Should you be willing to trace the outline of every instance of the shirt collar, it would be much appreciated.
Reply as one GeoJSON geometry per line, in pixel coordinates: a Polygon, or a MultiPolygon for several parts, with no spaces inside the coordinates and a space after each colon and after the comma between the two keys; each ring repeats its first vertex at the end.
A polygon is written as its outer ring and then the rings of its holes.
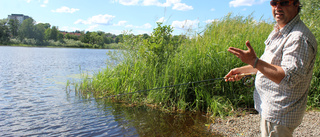
{"type": "Polygon", "coordinates": [[[298,15],[296,15],[292,20],[281,29],[280,30],[278,24],[276,24],[274,28],[277,33],[279,30],[279,33],[284,35],[286,36],[292,29],[295,25],[296,24],[297,24],[300,19],[300,16],[298,15]]]}

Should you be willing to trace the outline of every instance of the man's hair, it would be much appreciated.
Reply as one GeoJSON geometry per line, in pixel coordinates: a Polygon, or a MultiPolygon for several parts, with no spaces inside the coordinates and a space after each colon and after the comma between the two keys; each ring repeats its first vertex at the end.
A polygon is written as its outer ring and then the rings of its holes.
{"type": "Polygon", "coordinates": [[[299,0],[295,0],[293,4],[295,4],[293,5],[299,4],[298,11],[298,13],[300,13],[302,6],[302,5],[299,0]]]}

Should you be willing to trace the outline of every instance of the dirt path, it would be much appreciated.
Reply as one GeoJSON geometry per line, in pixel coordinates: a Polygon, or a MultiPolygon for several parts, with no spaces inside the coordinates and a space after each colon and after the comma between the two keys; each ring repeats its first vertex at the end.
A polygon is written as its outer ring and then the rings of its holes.
{"type": "MultiPolygon", "coordinates": [[[[229,117],[225,119],[217,119],[216,118],[215,123],[211,124],[211,132],[213,132],[213,134],[227,136],[233,137],[237,136],[254,137],[260,136],[260,116],[257,114],[249,114],[244,116],[238,117],[229,117]]],[[[293,136],[296,137],[320,137],[320,112],[314,111],[309,111],[305,113],[305,115],[303,121],[298,128],[295,129],[293,136]]]]}

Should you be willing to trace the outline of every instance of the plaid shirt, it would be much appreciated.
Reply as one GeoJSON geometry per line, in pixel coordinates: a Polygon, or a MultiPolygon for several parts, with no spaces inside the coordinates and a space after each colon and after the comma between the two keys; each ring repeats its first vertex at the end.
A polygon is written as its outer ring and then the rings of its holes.
{"type": "Polygon", "coordinates": [[[281,66],[285,73],[285,76],[279,84],[276,83],[270,80],[258,71],[256,76],[254,96],[255,108],[261,115],[264,118],[270,122],[290,127],[297,127],[302,121],[306,107],[308,91],[312,77],[313,68],[316,57],[317,49],[317,43],[315,37],[300,19],[298,14],[294,19],[289,22],[285,27],[280,30],[275,27],[265,42],[266,47],[264,53],[261,57],[261,60],[276,65],[281,66]]]}

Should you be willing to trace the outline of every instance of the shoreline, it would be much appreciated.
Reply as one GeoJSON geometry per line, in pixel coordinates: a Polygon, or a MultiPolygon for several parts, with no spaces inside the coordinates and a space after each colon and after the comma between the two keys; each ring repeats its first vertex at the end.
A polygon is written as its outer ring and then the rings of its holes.
{"type": "MultiPolygon", "coordinates": [[[[260,118],[259,114],[250,114],[242,116],[238,117],[234,116],[224,118],[224,119],[220,118],[216,118],[212,124],[210,126],[210,132],[214,135],[219,135],[231,137],[236,136],[261,136],[260,133],[260,118]]],[[[320,136],[320,111],[310,110],[312,111],[306,111],[302,122],[294,131],[293,136],[296,137],[320,136]]]]}

